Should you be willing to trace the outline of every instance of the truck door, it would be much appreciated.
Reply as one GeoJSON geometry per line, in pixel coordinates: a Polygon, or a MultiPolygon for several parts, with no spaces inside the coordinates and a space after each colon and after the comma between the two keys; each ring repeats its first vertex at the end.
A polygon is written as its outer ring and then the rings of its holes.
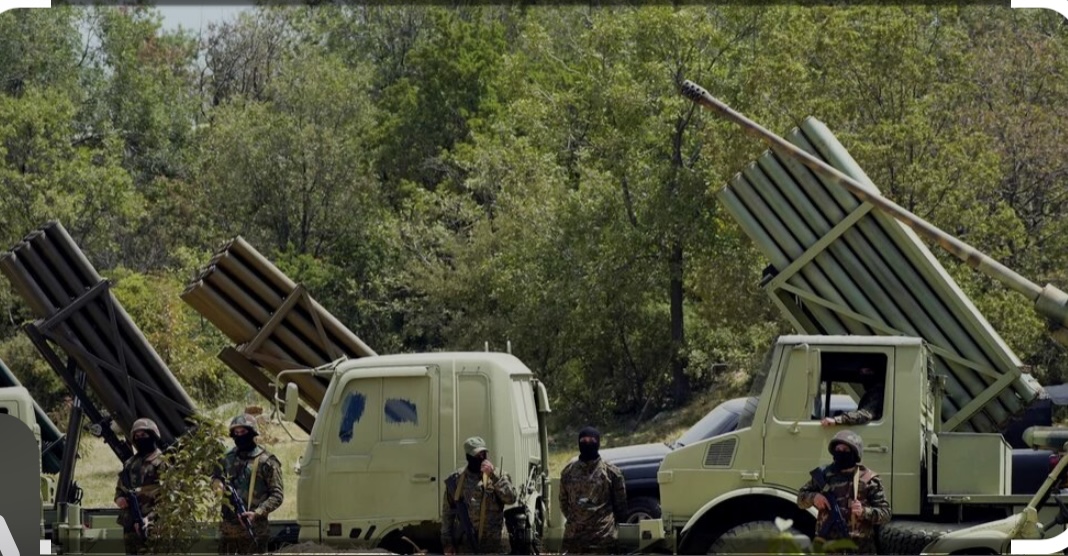
{"type": "Polygon", "coordinates": [[[356,376],[344,382],[337,394],[333,421],[325,440],[331,443],[322,495],[327,501],[323,505],[330,523],[342,522],[342,536],[366,538],[370,521],[377,523],[380,530],[391,522],[433,520],[438,515],[440,478],[437,471],[438,437],[436,433],[439,372],[436,367],[373,369],[375,376],[356,376]]]}
{"type": "Polygon", "coordinates": [[[879,474],[888,498],[892,500],[892,467],[893,423],[892,419],[893,395],[892,381],[893,353],[891,349],[811,346],[801,346],[792,350],[779,369],[770,412],[766,421],[764,453],[764,483],[796,491],[810,479],[809,472],[814,468],[832,463],[827,444],[837,432],[848,429],[860,434],[864,442],[863,464],[879,474]],[[851,393],[853,399],[859,401],[856,394],[861,380],[879,381],[883,386],[882,411],[866,424],[824,426],[820,420],[827,415],[828,395],[851,393]],[[818,367],[819,379],[818,388],[808,373],[811,365],[818,367]],[[862,367],[874,372],[873,379],[861,374],[862,367]]]}

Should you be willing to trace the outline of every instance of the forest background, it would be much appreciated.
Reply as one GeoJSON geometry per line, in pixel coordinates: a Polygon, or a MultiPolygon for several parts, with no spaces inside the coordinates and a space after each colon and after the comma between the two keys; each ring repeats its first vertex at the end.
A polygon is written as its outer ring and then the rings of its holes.
{"type": "MultiPolygon", "coordinates": [[[[1038,282],[1068,288],[1068,155],[1068,38],[1065,18],[1051,11],[985,6],[899,6],[387,7],[327,5],[255,9],[199,35],[166,31],[152,8],[61,7],[0,13],[0,250],[52,219],[61,221],[195,401],[210,408],[244,398],[250,389],[214,356],[229,342],[178,297],[185,285],[228,239],[241,234],[379,353],[510,348],[549,385],[555,430],[631,426],[704,397],[742,394],[774,336],[792,331],[758,286],[766,261],[715,200],[715,193],[765,146],[680,96],[678,86],[687,78],[780,135],[811,115],[826,123],[887,197],[1038,282]]],[[[1021,298],[934,248],[952,276],[1043,385],[1068,380],[1068,360],[1021,298]]],[[[33,316],[7,283],[0,290],[0,356],[57,420],[63,411],[66,390],[17,327],[33,316]]]]}

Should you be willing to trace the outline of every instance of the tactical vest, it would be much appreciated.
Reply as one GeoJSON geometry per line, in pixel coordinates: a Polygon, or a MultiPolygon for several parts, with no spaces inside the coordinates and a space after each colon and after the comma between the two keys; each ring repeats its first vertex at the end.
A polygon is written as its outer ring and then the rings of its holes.
{"type": "Polygon", "coordinates": [[[251,511],[268,496],[268,486],[266,482],[260,479],[260,467],[270,455],[262,447],[258,446],[253,451],[251,457],[246,459],[239,456],[237,450],[230,450],[224,458],[224,471],[226,475],[227,482],[232,485],[245,503],[246,507],[251,511]]]}

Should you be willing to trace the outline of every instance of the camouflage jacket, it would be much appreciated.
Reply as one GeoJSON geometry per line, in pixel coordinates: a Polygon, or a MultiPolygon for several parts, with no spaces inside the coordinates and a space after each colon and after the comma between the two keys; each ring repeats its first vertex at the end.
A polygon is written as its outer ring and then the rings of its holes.
{"type": "MultiPolygon", "coordinates": [[[[160,488],[160,473],[166,467],[161,450],[157,449],[146,455],[136,454],[124,462],[123,469],[119,472],[115,490],[115,500],[126,497],[129,492],[135,493],[143,516],[150,519],[154,518],[155,499],[160,488]]],[[[127,509],[121,509],[117,521],[127,532],[133,529],[133,513],[128,503],[127,509]]]]}
{"type": "Polygon", "coordinates": [[[881,416],[884,397],[884,387],[880,384],[867,389],[859,402],[856,410],[846,412],[833,418],[836,423],[842,425],[860,425],[865,424],[881,416]]]}
{"type": "Polygon", "coordinates": [[[832,505],[837,505],[844,523],[828,523],[836,520],[832,512],[819,510],[816,527],[816,536],[828,541],[847,538],[845,533],[864,551],[870,551],[874,538],[874,527],[889,522],[892,516],[891,509],[880,480],[875,472],[858,464],[854,472],[841,472],[832,464],[812,471],[814,477],[801,487],[798,497],[798,504],[803,510],[813,506],[816,495],[822,493],[832,505]],[[854,486],[855,474],[857,479],[856,497],[863,505],[862,515],[857,519],[853,519],[850,505],[854,498],[854,486]],[[817,484],[817,479],[822,483],[822,487],[817,484]]]}
{"type": "Polygon", "coordinates": [[[466,466],[458,469],[446,479],[442,510],[441,540],[443,547],[459,548],[461,552],[469,552],[471,548],[465,527],[459,515],[461,510],[457,499],[461,497],[466,506],[467,513],[475,534],[479,536],[479,552],[499,552],[504,526],[504,508],[517,501],[517,494],[506,472],[498,476],[496,472],[488,478],[486,488],[483,487],[482,474],[468,471],[466,466]],[[483,504],[485,507],[481,533],[478,533],[483,512],[483,504]]]}
{"type": "Polygon", "coordinates": [[[562,513],[566,520],[564,538],[578,537],[590,540],[610,538],[615,538],[615,524],[625,522],[627,506],[624,478],[620,468],[599,458],[591,462],[575,461],[567,465],[561,473],[560,505],[562,513]]]}
{"type": "MultiPolygon", "coordinates": [[[[280,507],[284,498],[283,470],[280,461],[273,455],[260,446],[256,446],[250,453],[239,452],[235,447],[230,449],[216,468],[214,479],[223,480],[236,489],[237,493],[249,511],[254,511],[263,518],[280,507]]],[[[234,521],[237,517],[227,504],[223,504],[222,515],[224,520],[234,521]]]]}

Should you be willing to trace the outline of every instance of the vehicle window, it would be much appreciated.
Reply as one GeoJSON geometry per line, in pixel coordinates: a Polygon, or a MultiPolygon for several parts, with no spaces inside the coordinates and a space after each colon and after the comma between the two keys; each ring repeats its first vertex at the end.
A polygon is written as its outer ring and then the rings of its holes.
{"type": "Polygon", "coordinates": [[[726,408],[722,404],[715,408],[677,439],[674,446],[679,447],[692,444],[735,429],[738,421],[738,414],[726,408]]]}
{"type": "Polygon", "coordinates": [[[823,352],[821,359],[821,382],[819,394],[813,401],[813,410],[812,419],[817,420],[845,412],[849,414],[851,420],[859,424],[867,421],[867,414],[854,413],[855,407],[842,407],[843,404],[835,403],[834,398],[843,394],[853,396],[858,405],[865,405],[864,409],[871,412],[870,420],[877,421],[882,417],[884,403],[888,360],[885,354],[876,353],[823,352]],[[866,400],[863,395],[867,390],[871,390],[866,400]]]}

